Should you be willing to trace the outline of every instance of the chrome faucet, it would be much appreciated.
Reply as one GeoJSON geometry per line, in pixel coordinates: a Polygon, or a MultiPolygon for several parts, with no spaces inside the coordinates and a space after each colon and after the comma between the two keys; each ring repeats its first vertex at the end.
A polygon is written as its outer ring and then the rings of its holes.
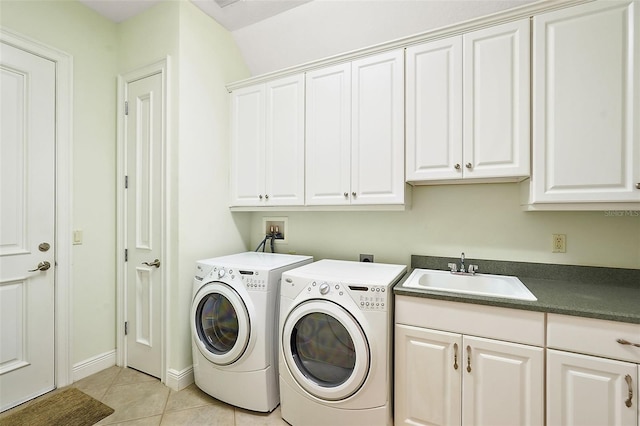
{"type": "Polygon", "coordinates": [[[466,274],[475,275],[476,271],[478,270],[478,266],[476,265],[469,265],[468,267],[468,271],[469,272],[465,271],[465,266],[464,264],[465,260],[465,256],[464,252],[461,253],[460,264],[460,268],[458,271],[458,266],[454,263],[448,263],[448,269],[449,267],[451,273],[458,274],[466,274]]]}

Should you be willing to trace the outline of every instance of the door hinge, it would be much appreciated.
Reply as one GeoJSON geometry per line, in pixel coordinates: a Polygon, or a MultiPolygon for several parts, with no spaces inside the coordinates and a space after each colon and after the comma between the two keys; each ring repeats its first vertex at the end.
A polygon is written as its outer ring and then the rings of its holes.
{"type": "Polygon", "coordinates": [[[124,112],[125,110],[125,116],[127,116],[129,111],[129,106],[128,101],[125,101],[125,107],[124,112]]]}
{"type": "Polygon", "coordinates": [[[128,260],[128,249],[125,249],[124,252],[124,261],[127,262],[128,260]]]}
{"type": "Polygon", "coordinates": [[[126,175],[124,180],[125,184],[124,186],[126,190],[127,188],[128,190],[128,175],[126,175]]]}
{"type": "Polygon", "coordinates": [[[125,321],[124,326],[124,334],[127,335],[128,335],[128,323],[129,322],[125,321]]]}

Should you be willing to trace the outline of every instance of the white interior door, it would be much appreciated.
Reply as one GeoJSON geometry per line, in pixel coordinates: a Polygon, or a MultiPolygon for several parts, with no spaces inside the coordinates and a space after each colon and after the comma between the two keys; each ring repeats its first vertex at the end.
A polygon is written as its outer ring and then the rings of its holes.
{"type": "Polygon", "coordinates": [[[126,202],[126,309],[125,314],[126,328],[126,364],[131,367],[161,379],[162,367],[162,315],[163,255],[162,251],[163,195],[163,90],[162,75],[159,73],[128,83],[126,88],[127,114],[125,122],[126,130],[126,173],[127,177],[126,202]]]}
{"type": "Polygon", "coordinates": [[[1,90],[0,197],[0,410],[4,410],[54,389],[54,351],[55,205],[55,63],[2,42],[1,47],[0,86],[1,90]]]}

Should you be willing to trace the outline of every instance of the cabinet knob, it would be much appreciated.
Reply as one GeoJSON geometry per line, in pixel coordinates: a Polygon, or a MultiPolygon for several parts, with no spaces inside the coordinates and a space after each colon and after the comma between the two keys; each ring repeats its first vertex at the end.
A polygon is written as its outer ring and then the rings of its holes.
{"type": "Polygon", "coordinates": [[[456,170],[460,170],[461,166],[458,162],[457,165],[456,163],[454,167],[456,170]]]}
{"type": "Polygon", "coordinates": [[[263,198],[263,197],[260,193],[259,198],[261,201],[263,198]]]}
{"type": "Polygon", "coordinates": [[[267,195],[265,195],[265,199],[268,200],[269,198],[269,196],[267,195]]]}
{"type": "Polygon", "coordinates": [[[635,187],[638,189],[640,189],[640,182],[638,183],[636,183],[635,187]]]}
{"type": "Polygon", "coordinates": [[[346,199],[348,196],[348,192],[344,192],[344,194],[343,194],[346,199]]]}
{"type": "Polygon", "coordinates": [[[472,168],[472,164],[470,163],[468,163],[464,166],[468,169],[471,169],[472,168]]]}
{"type": "Polygon", "coordinates": [[[355,197],[356,197],[357,193],[356,195],[356,192],[352,192],[352,196],[355,197]]]}

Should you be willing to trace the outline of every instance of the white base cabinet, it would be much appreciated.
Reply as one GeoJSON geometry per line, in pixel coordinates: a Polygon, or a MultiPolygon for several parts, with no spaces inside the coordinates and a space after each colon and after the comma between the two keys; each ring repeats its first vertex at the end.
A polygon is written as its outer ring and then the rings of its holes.
{"type": "Polygon", "coordinates": [[[586,426],[615,425],[638,426],[638,387],[637,383],[638,364],[548,349],[547,354],[547,425],[552,426],[586,426]]]}
{"type": "Polygon", "coordinates": [[[548,314],[547,369],[547,425],[552,426],[579,426],[600,425],[637,426],[640,419],[638,399],[640,372],[640,347],[634,345],[640,345],[640,324],[623,323],[553,314],[548,314]]]}
{"type": "Polygon", "coordinates": [[[543,314],[496,308],[467,305],[431,300],[408,300],[404,297],[396,297],[395,354],[395,425],[538,425],[544,423],[544,351],[542,347],[465,334],[485,329],[487,336],[510,338],[523,331],[525,342],[540,342],[540,332],[544,326],[543,314]],[[434,324],[441,329],[424,328],[434,324]]]}

